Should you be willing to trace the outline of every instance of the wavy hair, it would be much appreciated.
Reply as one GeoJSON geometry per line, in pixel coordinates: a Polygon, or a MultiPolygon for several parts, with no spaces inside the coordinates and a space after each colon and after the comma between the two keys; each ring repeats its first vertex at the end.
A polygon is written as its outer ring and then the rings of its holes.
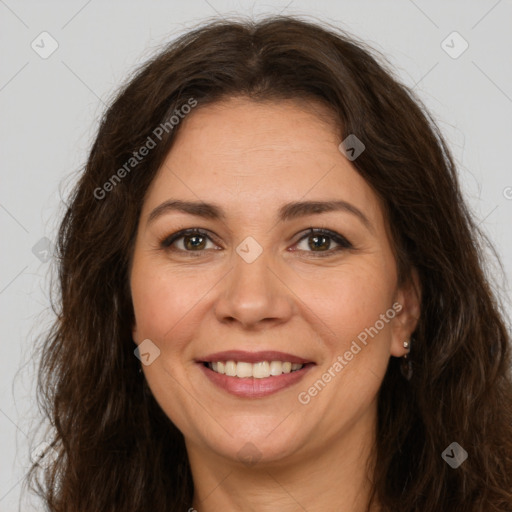
{"type": "Polygon", "coordinates": [[[129,286],[129,271],[137,225],[146,192],[181,127],[163,130],[156,146],[134,166],[125,165],[183,105],[197,100],[198,108],[226,98],[244,96],[254,100],[313,99],[326,105],[339,123],[339,141],[354,133],[367,148],[352,164],[382,201],[402,283],[416,268],[421,282],[421,312],[412,349],[413,376],[409,382],[402,377],[399,359],[391,357],[378,397],[378,435],[374,450],[376,463],[370,505],[377,497],[383,511],[420,512],[510,512],[512,508],[512,388],[510,342],[503,305],[486,270],[484,250],[489,242],[477,225],[462,196],[454,161],[437,125],[412,90],[401,84],[384,57],[347,33],[328,24],[287,16],[273,16],[260,20],[210,20],[180,36],[135,71],[105,111],[87,162],[72,193],[59,229],[57,255],[59,295],[54,306],[56,321],[42,339],[38,375],[38,403],[49,424],[47,438],[55,456],[48,464],[34,463],[27,477],[30,489],[41,497],[50,512],[163,512],[188,510],[193,499],[193,482],[183,436],[155,401],[140,370],[131,335],[134,315],[129,286]],[[468,452],[470,458],[453,470],[440,455],[454,440],[468,452]]]}

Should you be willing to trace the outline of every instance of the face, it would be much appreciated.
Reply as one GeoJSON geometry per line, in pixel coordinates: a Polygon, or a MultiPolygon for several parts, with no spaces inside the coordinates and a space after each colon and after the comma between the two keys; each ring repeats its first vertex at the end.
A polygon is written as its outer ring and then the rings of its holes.
{"type": "Polygon", "coordinates": [[[419,307],[412,285],[398,286],[396,266],[382,208],[376,195],[339,149],[340,139],[320,106],[292,101],[257,103],[239,97],[196,109],[183,120],[177,139],[147,192],[139,223],[130,276],[135,318],[132,337],[145,355],[144,373],[156,401],[185,436],[188,449],[233,461],[252,455],[265,463],[299,460],[332,446],[355,431],[368,432],[375,426],[376,396],[391,356],[405,355],[403,344],[414,330],[419,307]]]}

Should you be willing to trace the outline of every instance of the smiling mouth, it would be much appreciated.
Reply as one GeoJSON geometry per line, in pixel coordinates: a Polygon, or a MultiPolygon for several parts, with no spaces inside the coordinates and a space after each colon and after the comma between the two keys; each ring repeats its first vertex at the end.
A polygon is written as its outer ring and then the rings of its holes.
{"type": "Polygon", "coordinates": [[[310,360],[304,359],[295,355],[276,351],[269,351],[251,352],[235,350],[214,353],[195,360],[209,381],[222,390],[239,398],[248,399],[257,399],[266,397],[290,387],[301,381],[316,364],[310,360]]]}
{"type": "Polygon", "coordinates": [[[247,378],[264,379],[270,377],[274,377],[295,372],[301,370],[306,364],[295,363],[283,361],[262,361],[254,363],[229,360],[228,361],[206,362],[202,363],[208,368],[218,374],[225,375],[229,377],[236,377],[242,379],[247,378]]]}

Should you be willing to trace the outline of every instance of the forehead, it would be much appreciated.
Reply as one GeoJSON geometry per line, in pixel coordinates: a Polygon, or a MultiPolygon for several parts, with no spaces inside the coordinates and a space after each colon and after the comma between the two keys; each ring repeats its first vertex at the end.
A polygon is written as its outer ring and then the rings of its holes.
{"type": "Polygon", "coordinates": [[[199,151],[197,156],[210,157],[217,156],[229,159],[252,158],[264,158],[266,154],[283,159],[293,154],[318,153],[324,151],[326,146],[336,142],[339,137],[333,114],[323,105],[317,102],[294,100],[257,101],[237,97],[197,108],[185,119],[178,134],[175,143],[181,150],[195,152],[199,150],[196,144],[201,143],[208,147],[209,154],[199,151]]]}
{"type": "Polygon", "coordinates": [[[242,98],[235,98],[194,109],[182,122],[173,145],[146,195],[145,212],[171,197],[175,198],[224,204],[224,209],[256,213],[268,208],[275,210],[283,203],[300,200],[349,200],[372,217],[378,216],[380,212],[377,198],[369,186],[339,150],[340,136],[332,113],[323,104],[293,100],[257,102],[242,98]]]}

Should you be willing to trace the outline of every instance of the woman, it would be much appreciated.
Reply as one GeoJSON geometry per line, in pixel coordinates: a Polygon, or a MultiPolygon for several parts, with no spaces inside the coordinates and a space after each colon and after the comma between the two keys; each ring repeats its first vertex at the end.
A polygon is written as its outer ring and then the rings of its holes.
{"type": "Polygon", "coordinates": [[[41,397],[54,428],[49,434],[55,455],[53,462],[32,467],[31,479],[43,468],[45,481],[37,487],[50,511],[267,511],[506,511],[512,510],[512,396],[510,342],[501,310],[484,273],[479,233],[461,195],[451,154],[436,126],[419,102],[363,44],[335,29],[285,16],[258,21],[216,21],[180,37],[140,70],[109,107],[61,226],[59,241],[61,304],[55,326],[45,341],[40,373],[41,397]]]}

